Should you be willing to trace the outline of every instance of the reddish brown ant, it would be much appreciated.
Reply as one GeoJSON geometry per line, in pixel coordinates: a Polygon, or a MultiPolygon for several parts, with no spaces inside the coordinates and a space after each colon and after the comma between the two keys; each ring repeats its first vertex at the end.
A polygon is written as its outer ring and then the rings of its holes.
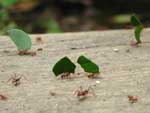
{"type": "Polygon", "coordinates": [[[142,42],[135,42],[132,40],[131,39],[130,45],[133,47],[138,47],[138,45],[142,42]]]}
{"type": "Polygon", "coordinates": [[[11,77],[8,81],[8,82],[11,81],[11,83],[15,86],[17,86],[21,84],[21,81],[20,81],[22,77],[23,76],[17,77],[16,73],[15,75],[11,77]]]}
{"type": "Polygon", "coordinates": [[[64,72],[66,73],[61,74],[61,79],[70,79],[71,77],[70,78],[70,73],[68,72],[64,72]]]}
{"type": "Polygon", "coordinates": [[[1,94],[0,95],[0,100],[7,100],[7,97],[1,94]]]}
{"type": "Polygon", "coordinates": [[[90,73],[86,76],[89,78],[98,78],[98,74],[100,73],[90,73]]]}
{"type": "Polygon", "coordinates": [[[79,100],[83,100],[87,98],[86,97],[90,94],[94,95],[94,96],[96,95],[92,92],[94,91],[90,92],[90,90],[94,90],[90,87],[86,88],[88,89],[83,89],[81,85],[80,88],[74,92],[74,93],[77,97],[79,100]]]}
{"type": "Polygon", "coordinates": [[[138,101],[138,98],[134,96],[128,95],[128,101],[132,104],[138,101]]]}

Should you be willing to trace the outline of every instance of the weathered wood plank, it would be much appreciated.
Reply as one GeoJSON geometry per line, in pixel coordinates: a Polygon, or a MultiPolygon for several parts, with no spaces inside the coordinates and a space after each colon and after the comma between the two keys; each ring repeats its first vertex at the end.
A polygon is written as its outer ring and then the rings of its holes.
{"type": "MultiPolygon", "coordinates": [[[[33,51],[35,51],[39,48],[43,48],[43,51],[38,51],[36,56],[18,56],[16,49],[14,45],[8,37],[4,36],[0,37],[0,94],[4,94],[8,97],[7,101],[0,101],[0,113],[125,113],[129,112],[136,113],[148,113],[150,110],[150,59],[149,61],[150,55],[150,43],[143,43],[140,47],[136,48],[130,47],[129,43],[133,36],[133,30],[117,30],[115,31],[94,32],[80,33],[67,33],[63,34],[43,35],[42,34],[36,35],[32,35],[33,45],[33,51]],[[74,74],[78,77],[71,80],[62,80],[58,78],[55,78],[51,70],[53,65],[55,64],[57,60],[65,56],[70,57],[75,63],[79,55],[85,55],[95,61],[100,66],[101,72],[101,79],[88,79],[84,74],[82,69],[78,65],[77,73],[79,72],[83,73],[80,75],[74,74]],[[84,101],[79,101],[72,93],[80,86],[87,87],[92,84],[96,96],[91,96],[84,101]],[[13,86],[10,82],[7,82],[9,78],[15,74],[15,72],[18,76],[22,75],[27,79],[21,78],[21,84],[17,87],[13,86]],[[138,101],[134,104],[130,104],[127,97],[129,95],[134,95],[138,97],[138,101]],[[41,37],[43,42],[41,43],[37,43],[36,40],[37,37],[41,37]],[[52,96],[48,93],[51,91],[56,93],[56,96],[52,96]],[[112,49],[116,48],[120,51],[116,52],[112,49]],[[8,50],[9,52],[5,54],[4,50],[8,50]],[[100,83],[96,85],[96,81],[100,81],[100,83]]],[[[145,29],[142,35],[143,40],[147,42],[150,41],[150,29],[145,29]]]]}

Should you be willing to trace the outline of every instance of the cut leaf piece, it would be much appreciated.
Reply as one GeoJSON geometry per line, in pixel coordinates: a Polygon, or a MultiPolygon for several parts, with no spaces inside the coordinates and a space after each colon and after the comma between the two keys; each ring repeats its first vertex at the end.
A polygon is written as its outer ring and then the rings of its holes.
{"type": "Polygon", "coordinates": [[[81,66],[84,70],[85,72],[92,73],[99,73],[99,66],[84,56],[80,56],[77,61],[81,66]]]}
{"type": "Polygon", "coordinates": [[[135,38],[137,42],[136,44],[141,43],[141,38],[140,40],[142,29],[143,31],[143,26],[139,19],[134,15],[132,15],[131,20],[132,25],[135,27],[134,33],[135,37],[135,38]]]}
{"type": "Polygon", "coordinates": [[[137,26],[142,25],[140,21],[136,15],[132,15],[131,18],[131,22],[133,26],[137,26]]]}
{"type": "Polygon", "coordinates": [[[54,74],[57,76],[61,75],[59,74],[68,73],[74,73],[75,71],[76,65],[73,63],[72,62],[68,57],[65,57],[61,59],[54,65],[53,70],[54,74]]]}
{"type": "Polygon", "coordinates": [[[8,30],[8,34],[13,42],[14,42],[17,47],[19,51],[26,51],[30,49],[31,49],[32,43],[30,38],[28,34],[21,30],[17,29],[10,29],[12,30],[8,30]]]}
{"type": "Polygon", "coordinates": [[[134,32],[137,43],[141,43],[141,38],[140,40],[142,29],[143,31],[143,26],[137,26],[136,28],[135,26],[135,31],[134,32]]]}

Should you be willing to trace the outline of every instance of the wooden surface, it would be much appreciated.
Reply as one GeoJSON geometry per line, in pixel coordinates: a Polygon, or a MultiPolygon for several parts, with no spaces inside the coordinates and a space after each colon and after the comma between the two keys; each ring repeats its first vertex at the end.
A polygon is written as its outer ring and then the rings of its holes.
{"type": "MultiPolygon", "coordinates": [[[[131,39],[133,39],[133,30],[118,30],[114,31],[93,32],[81,33],[71,33],[47,35],[32,35],[33,45],[32,51],[36,51],[38,52],[36,56],[21,56],[17,55],[16,48],[9,38],[4,36],[0,37],[0,94],[7,96],[8,100],[0,100],[0,113],[149,113],[150,111],[150,43],[144,43],[139,46],[141,47],[131,47],[129,44],[131,39]],[[55,63],[62,57],[67,56],[72,59],[72,61],[76,63],[77,58],[81,55],[84,55],[96,62],[100,67],[101,74],[99,79],[91,79],[87,78],[85,74],[78,64],[75,76],[72,79],[63,80],[59,78],[56,78],[52,72],[52,68],[55,63]],[[91,86],[95,95],[96,96],[90,95],[83,101],[79,101],[73,93],[81,86],[84,88],[91,86]],[[15,74],[18,76],[22,76],[21,80],[21,84],[16,87],[8,80],[15,74]],[[136,96],[138,101],[132,104],[129,102],[127,95],[136,96]],[[37,36],[42,38],[42,42],[37,42],[36,40],[37,36]],[[38,51],[36,50],[39,48],[43,48],[43,51],[38,51]],[[115,49],[119,49],[116,53],[115,49]],[[76,73],[81,73],[80,76],[76,73]]],[[[142,40],[145,42],[150,42],[150,29],[145,29],[142,35],[142,40]]]]}

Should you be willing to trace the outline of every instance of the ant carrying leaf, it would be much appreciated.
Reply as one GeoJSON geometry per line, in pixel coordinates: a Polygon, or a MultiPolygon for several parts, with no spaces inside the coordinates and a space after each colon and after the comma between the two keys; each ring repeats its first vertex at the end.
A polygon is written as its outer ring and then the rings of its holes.
{"type": "Polygon", "coordinates": [[[138,98],[136,96],[128,95],[128,101],[132,104],[137,102],[138,100],[138,98]]]}
{"type": "Polygon", "coordinates": [[[140,43],[141,43],[141,33],[143,29],[143,25],[142,24],[136,15],[132,15],[131,18],[131,22],[134,27],[135,27],[134,31],[134,35],[136,40],[136,42],[131,42],[131,44],[132,46],[137,45],[140,43]]]}
{"type": "Polygon", "coordinates": [[[100,67],[89,59],[84,56],[80,56],[77,61],[84,70],[84,71],[88,73],[87,77],[88,75],[88,78],[96,78],[99,73],[100,73],[99,68],[100,67]]]}
{"type": "Polygon", "coordinates": [[[72,62],[68,57],[65,57],[61,59],[54,65],[53,69],[53,73],[54,71],[55,76],[61,76],[62,79],[67,78],[69,78],[71,73],[74,73],[75,71],[76,65],[73,63],[72,62]]]}
{"type": "Polygon", "coordinates": [[[19,29],[12,29],[7,31],[9,36],[10,36],[11,39],[17,47],[17,48],[19,52],[18,54],[21,55],[29,55],[33,56],[36,54],[28,51],[31,49],[32,45],[31,39],[28,34],[23,31],[19,29]]]}
{"type": "Polygon", "coordinates": [[[94,97],[95,95],[92,88],[89,86],[87,89],[83,89],[83,87],[81,85],[80,88],[74,92],[74,96],[75,94],[77,98],[81,101],[87,98],[88,95],[89,97],[89,94],[92,94],[94,97]]]}

